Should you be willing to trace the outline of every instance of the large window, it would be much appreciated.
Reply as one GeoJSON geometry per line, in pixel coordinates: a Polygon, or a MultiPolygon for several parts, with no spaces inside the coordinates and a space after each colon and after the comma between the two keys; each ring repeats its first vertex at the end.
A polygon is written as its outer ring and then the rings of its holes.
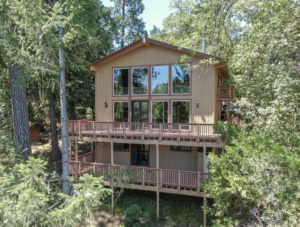
{"type": "Polygon", "coordinates": [[[115,143],[113,144],[114,146],[114,151],[129,151],[129,144],[119,143],[115,143]]]}
{"type": "Polygon", "coordinates": [[[190,92],[190,74],[189,65],[175,65],[177,66],[172,66],[172,93],[175,94],[189,94],[190,92]]]}
{"type": "Polygon", "coordinates": [[[168,102],[166,101],[162,101],[164,102],[152,102],[152,122],[155,123],[168,123],[168,102]]]}
{"type": "Polygon", "coordinates": [[[168,87],[169,81],[169,67],[167,66],[154,66],[152,67],[151,86],[151,90],[152,94],[168,94],[169,90],[169,85],[168,87]]]}
{"type": "Polygon", "coordinates": [[[172,115],[173,123],[189,123],[190,119],[190,102],[188,101],[173,101],[172,104],[172,115]]]}
{"type": "Polygon", "coordinates": [[[128,122],[128,102],[114,102],[114,122],[128,122]]]}
{"type": "Polygon", "coordinates": [[[133,88],[132,94],[135,95],[143,95],[148,94],[148,68],[146,67],[143,67],[139,68],[132,68],[132,90],[133,88]]]}
{"type": "Polygon", "coordinates": [[[114,69],[113,73],[114,85],[114,95],[128,95],[128,69],[114,69]]]}
{"type": "Polygon", "coordinates": [[[189,146],[171,146],[171,150],[174,151],[191,151],[191,147],[189,146]]]}

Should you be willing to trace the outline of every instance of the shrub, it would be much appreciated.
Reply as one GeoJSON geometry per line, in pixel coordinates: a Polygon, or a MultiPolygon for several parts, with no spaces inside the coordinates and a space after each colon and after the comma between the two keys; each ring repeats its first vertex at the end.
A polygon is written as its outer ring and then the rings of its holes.
{"type": "Polygon", "coordinates": [[[140,207],[136,204],[134,204],[127,208],[125,212],[125,226],[129,226],[136,227],[140,226],[140,219],[141,217],[142,221],[146,223],[147,224],[150,220],[150,214],[147,212],[143,212],[140,207]]]}

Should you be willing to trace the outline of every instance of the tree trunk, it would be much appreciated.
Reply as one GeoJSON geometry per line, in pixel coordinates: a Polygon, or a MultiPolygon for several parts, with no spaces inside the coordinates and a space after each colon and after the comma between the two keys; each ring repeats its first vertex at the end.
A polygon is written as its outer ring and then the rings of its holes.
{"type": "Polygon", "coordinates": [[[22,77],[22,69],[18,67],[14,66],[9,66],[10,91],[11,91],[12,114],[13,122],[15,146],[21,152],[24,159],[27,161],[31,152],[30,129],[29,128],[28,107],[27,103],[26,86],[25,81],[22,77]]]}
{"type": "Polygon", "coordinates": [[[122,3],[122,25],[121,40],[121,48],[125,47],[124,46],[125,32],[125,1],[127,0],[123,0],[122,3]]]}
{"type": "Polygon", "coordinates": [[[50,116],[50,121],[51,137],[52,155],[52,159],[53,161],[57,161],[61,160],[61,154],[59,149],[57,133],[57,127],[55,113],[55,104],[54,95],[51,89],[48,89],[49,108],[50,116]]]}
{"type": "MultiPolygon", "coordinates": [[[[64,53],[63,42],[63,28],[59,26],[59,39],[60,45],[59,49],[60,77],[60,90],[61,112],[61,124],[62,146],[62,158],[63,180],[63,192],[64,194],[69,195],[70,191],[70,185],[68,180],[69,174],[69,160],[68,141],[67,122],[67,118],[66,97],[66,92],[65,71],[64,53]]],[[[60,7],[62,7],[62,0],[59,0],[60,7]]]]}

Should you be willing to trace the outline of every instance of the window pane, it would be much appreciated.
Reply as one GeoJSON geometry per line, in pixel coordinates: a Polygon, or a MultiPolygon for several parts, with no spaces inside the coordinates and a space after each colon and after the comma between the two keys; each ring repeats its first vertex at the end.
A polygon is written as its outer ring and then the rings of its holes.
{"type": "Polygon", "coordinates": [[[187,65],[178,65],[176,66],[172,66],[172,78],[173,84],[172,82],[173,90],[173,94],[183,94],[190,93],[190,71],[188,68],[190,67],[187,65]]]}
{"type": "Polygon", "coordinates": [[[152,80],[151,84],[152,90],[152,94],[168,94],[168,83],[169,73],[168,66],[154,66],[156,67],[152,67],[152,80]]]}
{"type": "Polygon", "coordinates": [[[176,102],[173,102],[173,113],[172,111],[173,117],[173,123],[189,123],[190,111],[190,105],[189,101],[180,101],[176,102]]]}
{"type": "Polygon", "coordinates": [[[171,146],[171,150],[176,151],[191,151],[191,147],[187,146],[171,146]]]}
{"type": "Polygon", "coordinates": [[[128,102],[114,102],[114,122],[128,122],[128,102]]]}
{"type": "Polygon", "coordinates": [[[129,151],[129,144],[118,143],[114,143],[114,151],[129,151]]]}
{"type": "Polygon", "coordinates": [[[128,69],[114,69],[114,95],[128,95],[128,69]]]}
{"type": "Polygon", "coordinates": [[[132,80],[133,94],[148,94],[148,68],[146,67],[142,67],[144,68],[133,68],[132,71],[132,80]]]}
{"type": "Polygon", "coordinates": [[[152,102],[152,122],[155,123],[168,123],[168,102],[152,102]]]}

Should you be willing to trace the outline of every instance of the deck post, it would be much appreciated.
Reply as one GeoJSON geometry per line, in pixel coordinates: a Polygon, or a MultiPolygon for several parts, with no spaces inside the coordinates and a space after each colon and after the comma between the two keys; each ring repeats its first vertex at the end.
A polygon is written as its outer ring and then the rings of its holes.
{"type": "Polygon", "coordinates": [[[114,146],[113,148],[114,143],[112,141],[111,144],[111,165],[114,165],[114,146]]]}
{"type": "Polygon", "coordinates": [[[93,147],[93,141],[91,141],[91,150],[92,154],[94,150],[93,147]]]}
{"type": "Polygon", "coordinates": [[[123,129],[123,135],[124,141],[126,139],[125,128],[125,123],[124,121],[122,125],[123,129]]]}
{"type": "Polygon", "coordinates": [[[96,166],[95,165],[97,164],[93,163],[93,174],[96,174],[96,166]]]}
{"type": "Polygon", "coordinates": [[[157,219],[159,219],[159,190],[157,187],[157,219]]]}
{"type": "Polygon", "coordinates": [[[142,177],[143,181],[142,186],[145,187],[145,177],[146,171],[145,173],[145,168],[143,168],[143,173],[144,173],[142,177]]]}
{"type": "Polygon", "coordinates": [[[78,180],[81,175],[82,168],[82,164],[83,163],[79,162],[79,172],[77,178],[78,176],[78,180]]]}
{"type": "Polygon", "coordinates": [[[159,145],[157,142],[156,147],[156,168],[159,169],[159,145]]]}
{"type": "Polygon", "coordinates": [[[229,126],[229,108],[230,102],[231,101],[227,100],[227,126],[229,126]]]}
{"type": "Polygon", "coordinates": [[[206,227],[206,213],[205,208],[206,210],[206,196],[204,193],[203,202],[203,209],[204,207],[203,214],[203,227],[206,227]]]}
{"type": "Polygon", "coordinates": [[[112,211],[114,211],[114,181],[115,180],[111,179],[111,187],[112,191],[111,198],[111,203],[112,211]]]}
{"type": "Polygon", "coordinates": [[[159,140],[162,140],[162,124],[160,122],[159,127],[159,140]]]}
{"type": "Polygon", "coordinates": [[[199,140],[200,130],[200,125],[198,123],[197,132],[197,143],[199,143],[200,139],[199,140]]]}
{"type": "Polygon", "coordinates": [[[95,137],[95,122],[93,120],[93,137],[95,137]]]}
{"type": "Polygon", "coordinates": [[[110,133],[109,122],[107,122],[107,128],[108,134],[108,138],[110,138],[110,133]]]}
{"type": "Polygon", "coordinates": [[[179,123],[178,126],[179,134],[178,141],[180,141],[181,127],[179,123]]]}
{"type": "Polygon", "coordinates": [[[144,140],[144,121],[142,124],[142,140],[144,140]]]}
{"type": "Polygon", "coordinates": [[[197,178],[197,184],[198,182],[197,192],[200,192],[200,174],[198,171],[197,178]]]}
{"type": "Polygon", "coordinates": [[[69,159],[73,158],[72,157],[72,140],[69,140],[69,159]]]}
{"type": "Polygon", "coordinates": [[[203,172],[206,173],[206,146],[204,142],[203,151],[203,172]]]}
{"type": "Polygon", "coordinates": [[[180,190],[181,186],[181,173],[179,170],[178,175],[178,192],[180,190]]]}
{"type": "Polygon", "coordinates": [[[81,123],[82,122],[78,121],[78,128],[79,132],[78,130],[79,136],[81,136],[81,123]]]}
{"type": "Polygon", "coordinates": [[[76,138],[75,141],[75,160],[78,161],[78,138],[76,138]]]}

